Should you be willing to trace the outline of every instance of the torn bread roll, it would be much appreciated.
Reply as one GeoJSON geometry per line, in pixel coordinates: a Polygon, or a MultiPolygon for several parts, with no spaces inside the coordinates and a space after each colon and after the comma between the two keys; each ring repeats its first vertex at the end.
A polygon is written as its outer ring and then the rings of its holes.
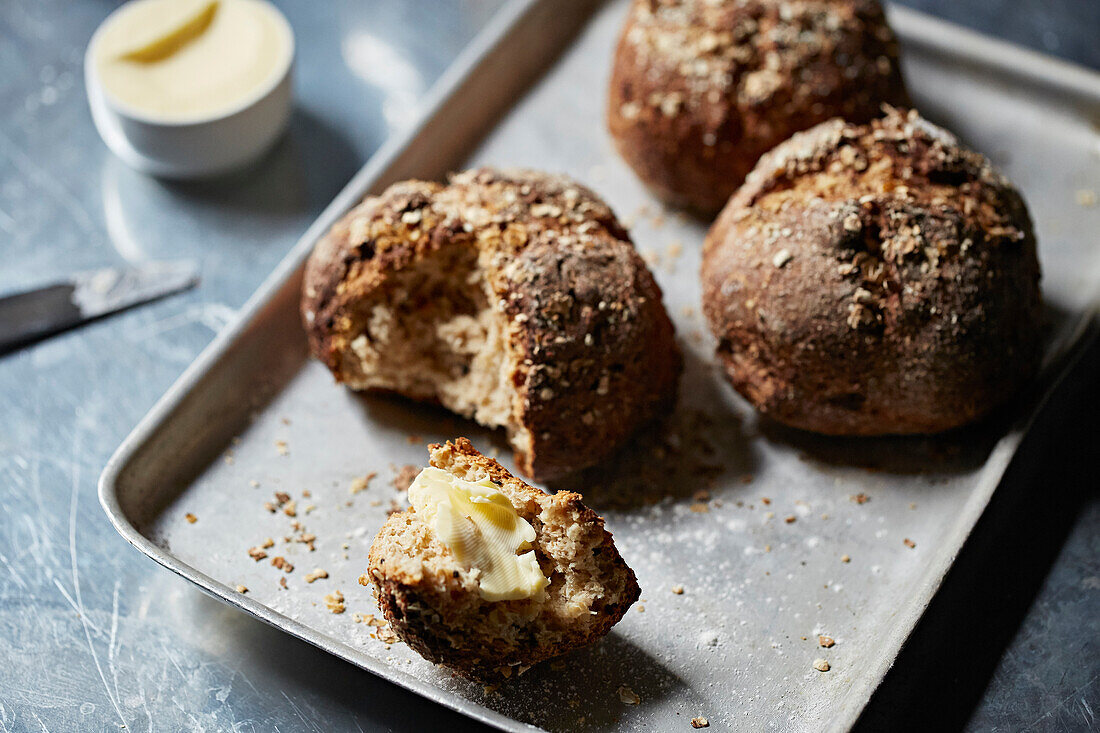
{"type": "Polygon", "coordinates": [[[633,432],[672,406],[682,359],[655,280],[609,207],[589,190],[566,177],[530,171],[480,169],[453,175],[448,184],[408,180],[364,201],[345,216],[317,246],[306,267],[302,311],[312,353],[330,368],[337,380],[354,389],[389,391],[443,406],[482,425],[506,430],[519,470],[535,480],[550,480],[596,463],[617,449],[633,432]]]}
{"type": "Polygon", "coordinates": [[[497,462],[480,454],[466,438],[458,438],[451,444],[430,446],[430,465],[409,488],[413,508],[390,516],[370,548],[368,573],[360,582],[373,584],[380,609],[397,637],[430,661],[444,664],[465,676],[483,681],[511,676],[536,663],[592,643],[604,636],[638,598],[640,591],[634,572],[625,564],[601,518],[583,504],[578,494],[562,492],[550,496],[514,477],[497,462]]]}

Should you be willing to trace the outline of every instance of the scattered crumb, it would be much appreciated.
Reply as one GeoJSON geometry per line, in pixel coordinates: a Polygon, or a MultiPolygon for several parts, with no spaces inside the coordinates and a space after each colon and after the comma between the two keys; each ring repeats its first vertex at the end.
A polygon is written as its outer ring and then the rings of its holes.
{"type": "Polygon", "coordinates": [[[287,583],[286,578],[287,577],[283,576],[279,578],[279,586],[283,589],[287,589],[287,583]]]}
{"type": "Polygon", "coordinates": [[[797,521],[797,517],[793,515],[791,515],[784,518],[784,522],[788,524],[792,524],[796,522],[797,521]]]}
{"type": "Polygon", "coordinates": [[[187,513],[185,516],[186,522],[193,524],[197,521],[197,516],[191,513],[187,513]]]}
{"type": "Polygon", "coordinates": [[[249,590],[247,587],[239,583],[236,587],[236,591],[239,593],[243,594],[248,592],[249,590]]]}
{"type": "Polygon", "coordinates": [[[689,318],[694,317],[696,311],[694,307],[690,306],[683,306],[681,309],[681,313],[684,317],[689,318]]]}
{"type": "Polygon", "coordinates": [[[317,508],[315,504],[308,504],[304,509],[304,513],[308,514],[312,512],[317,508]]]}
{"type": "Polygon", "coordinates": [[[264,542],[260,546],[265,549],[273,547],[275,543],[273,539],[269,537],[264,540],[264,542]]]}
{"type": "Polygon", "coordinates": [[[767,546],[766,544],[764,549],[766,553],[770,553],[772,549],[771,545],[769,543],[767,546]]]}
{"type": "Polygon", "coordinates": [[[249,485],[253,488],[259,488],[261,483],[257,480],[253,479],[249,481],[249,485]]]}
{"type": "Polygon", "coordinates": [[[275,513],[277,507],[271,502],[264,502],[264,508],[270,513],[275,513]]]}
{"type": "Polygon", "coordinates": [[[709,722],[706,717],[699,716],[691,719],[691,726],[696,729],[699,729],[709,727],[709,722]]]}
{"type": "Polygon", "coordinates": [[[304,578],[307,583],[312,583],[319,579],[325,579],[329,577],[329,574],[323,569],[318,568],[305,575],[304,578]]]}
{"type": "Polygon", "coordinates": [[[684,594],[684,587],[681,585],[676,585],[671,588],[671,591],[673,594],[680,595],[684,594]]]}
{"type": "Polygon", "coordinates": [[[279,455],[283,456],[287,456],[289,454],[288,443],[284,440],[276,440],[275,443],[275,447],[279,455]]]}
{"type": "Polygon", "coordinates": [[[291,421],[290,419],[286,417],[281,417],[280,420],[282,424],[287,426],[291,425],[291,421]]]}
{"type": "Polygon", "coordinates": [[[275,556],[272,560],[272,565],[286,573],[293,572],[294,566],[283,557],[281,556],[275,556]]]}
{"type": "Polygon", "coordinates": [[[830,637],[822,635],[819,635],[818,639],[820,647],[827,648],[832,648],[835,644],[835,640],[830,637]]]}
{"type": "MultiPolygon", "coordinates": [[[[378,640],[388,645],[399,641],[397,635],[393,632],[391,628],[385,625],[379,624],[376,631],[372,636],[378,640]]],[[[333,613],[338,613],[343,612],[334,610],[333,613]]]]}
{"type": "Polygon", "coordinates": [[[705,502],[710,500],[711,496],[709,491],[705,489],[699,489],[693,493],[692,497],[694,501],[699,502],[705,502]]]}
{"type": "Polygon", "coordinates": [[[761,497],[761,502],[765,505],[770,505],[771,503],[771,499],[767,497],[763,497],[762,499],[761,497]]]}
{"type": "Polygon", "coordinates": [[[637,606],[637,610],[640,614],[645,612],[645,606],[641,604],[637,606]]]}
{"type": "Polygon", "coordinates": [[[411,464],[407,464],[396,470],[396,474],[392,482],[395,489],[400,492],[405,492],[419,473],[420,469],[416,466],[411,464]]]}
{"type": "Polygon", "coordinates": [[[870,499],[870,497],[864,493],[860,493],[855,495],[852,495],[848,498],[856,503],[861,505],[867,503],[870,499]]]}
{"type": "Polygon", "coordinates": [[[234,465],[235,458],[232,451],[227,451],[223,457],[224,462],[228,465],[234,465]]]}
{"type": "Polygon", "coordinates": [[[305,498],[309,498],[313,495],[312,494],[310,490],[306,489],[307,490],[303,490],[302,496],[305,498]]]}
{"type": "Polygon", "coordinates": [[[827,672],[831,669],[829,662],[824,659],[820,658],[813,661],[813,667],[814,669],[820,672],[827,672]]]}
{"type": "Polygon", "coordinates": [[[329,611],[334,614],[341,614],[345,612],[346,608],[343,595],[341,591],[337,590],[324,597],[324,601],[329,611]]]}
{"type": "Polygon", "coordinates": [[[689,508],[691,512],[696,513],[709,513],[709,508],[706,503],[696,502],[691,504],[689,508]]]}
{"type": "Polygon", "coordinates": [[[282,506],[290,500],[290,496],[285,492],[275,492],[274,497],[276,501],[278,506],[282,506]]]}
{"type": "Polygon", "coordinates": [[[1078,189],[1075,194],[1075,199],[1078,205],[1085,207],[1094,207],[1097,203],[1097,194],[1092,189],[1078,189]]]}
{"type": "Polygon", "coordinates": [[[907,547],[911,549],[915,548],[915,542],[908,538],[903,539],[903,544],[907,547]]]}
{"type": "Polygon", "coordinates": [[[287,502],[283,508],[283,511],[286,516],[293,517],[297,517],[296,501],[292,500],[287,502]]]}
{"type": "Polygon", "coordinates": [[[372,471],[363,476],[354,478],[350,485],[350,493],[354,495],[369,488],[370,483],[377,475],[377,473],[372,471]]]}
{"type": "Polygon", "coordinates": [[[253,547],[248,550],[248,554],[251,558],[257,562],[267,557],[267,553],[261,549],[257,547],[253,547]]]}
{"type": "Polygon", "coordinates": [[[621,702],[630,705],[639,705],[642,699],[630,688],[622,684],[617,690],[618,696],[621,702]]]}
{"type": "Polygon", "coordinates": [[[844,563],[850,563],[851,559],[849,555],[846,554],[841,556],[840,560],[844,563]]]}
{"type": "Polygon", "coordinates": [[[764,513],[764,517],[766,520],[770,520],[774,518],[775,517],[775,513],[771,511],[769,511],[764,513]]]}

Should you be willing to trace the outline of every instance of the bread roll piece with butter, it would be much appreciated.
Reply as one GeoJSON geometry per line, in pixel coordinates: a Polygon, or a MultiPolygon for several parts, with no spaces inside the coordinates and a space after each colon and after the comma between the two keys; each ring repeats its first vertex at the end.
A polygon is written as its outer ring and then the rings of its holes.
{"type": "Polygon", "coordinates": [[[446,185],[421,180],[398,183],[350,211],[317,246],[306,267],[301,311],[313,354],[330,368],[337,380],[356,390],[388,391],[443,406],[482,425],[506,430],[521,472],[544,482],[602,461],[647,422],[666,412],[673,402],[682,360],[658,285],[609,207],[589,190],[567,177],[526,170],[478,169],[454,175],[446,185]]]}
{"type": "Polygon", "coordinates": [[[601,518],[574,493],[547,494],[510,475],[499,463],[480,454],[465,437],[451,443],[430,446],[430,463],[408,489],[412,508],[390,516],[374,540],[369,556],[369,571],[359,582],[373,584],[380,609],[396,635],[424,657],[476,680],[507,678],[536,663],[592,643],[608,633],[640,595],[635,573],[625,564],[601,518]]]}

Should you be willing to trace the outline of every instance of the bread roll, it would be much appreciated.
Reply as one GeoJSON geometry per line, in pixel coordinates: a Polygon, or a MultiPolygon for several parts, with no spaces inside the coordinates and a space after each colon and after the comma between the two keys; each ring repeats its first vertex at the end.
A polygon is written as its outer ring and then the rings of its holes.
{"type": "Polygon", "coordinates": [[[306,267],[302,311],[312,353],[352,389],[389,391],[441,405],[480,424],[506,430],[520,470],[536,480],[550,480],[598,462],[673,403],[682,360],[657,284],[609,207],[587,189],[565,177],[534,172],[481,169],[454,175],[447,185],[421,181],[402,182],[351,210],[317,246],[306,267]]]}
{"type": "Polygon", "coordinates": [[[634,0],[614,57],[608,105],[609,127],[621,155],[659,198],[710,215],[722,207],[762,154],[795,133],[836,116],[863,123],[880,114],[882,103],[908,104],[899,69],[897,44],[877,0],[634,0]]]}
{"type": "Polygon", "coordinates": [[[937,433],[975,420],[1009,398],[1034,375],[1040,358],[1041,323],[1040,274],[1031,222],[1020,194],[984,157],[961,146],[955,137],[912,112],[893,111],[885,118],[863,126],[832,120],[791,138],[763,158],[707,234],[701,273],[705,314],[718,343],[718,355],[733,386],[762,412],[787,425],[834,435],[937,433]]]}

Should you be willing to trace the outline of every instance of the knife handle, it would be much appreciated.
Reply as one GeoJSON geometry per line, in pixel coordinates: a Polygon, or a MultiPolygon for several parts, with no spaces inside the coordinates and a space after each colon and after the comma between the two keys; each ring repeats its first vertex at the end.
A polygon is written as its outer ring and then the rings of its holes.
{"type": "Polygon", "coordinates": [[[84,320],[80,310],[72,301],[74,287],[70,284],[59,284],[0,298],[0,356],[46,337],[74,327],[84,320]]]}

